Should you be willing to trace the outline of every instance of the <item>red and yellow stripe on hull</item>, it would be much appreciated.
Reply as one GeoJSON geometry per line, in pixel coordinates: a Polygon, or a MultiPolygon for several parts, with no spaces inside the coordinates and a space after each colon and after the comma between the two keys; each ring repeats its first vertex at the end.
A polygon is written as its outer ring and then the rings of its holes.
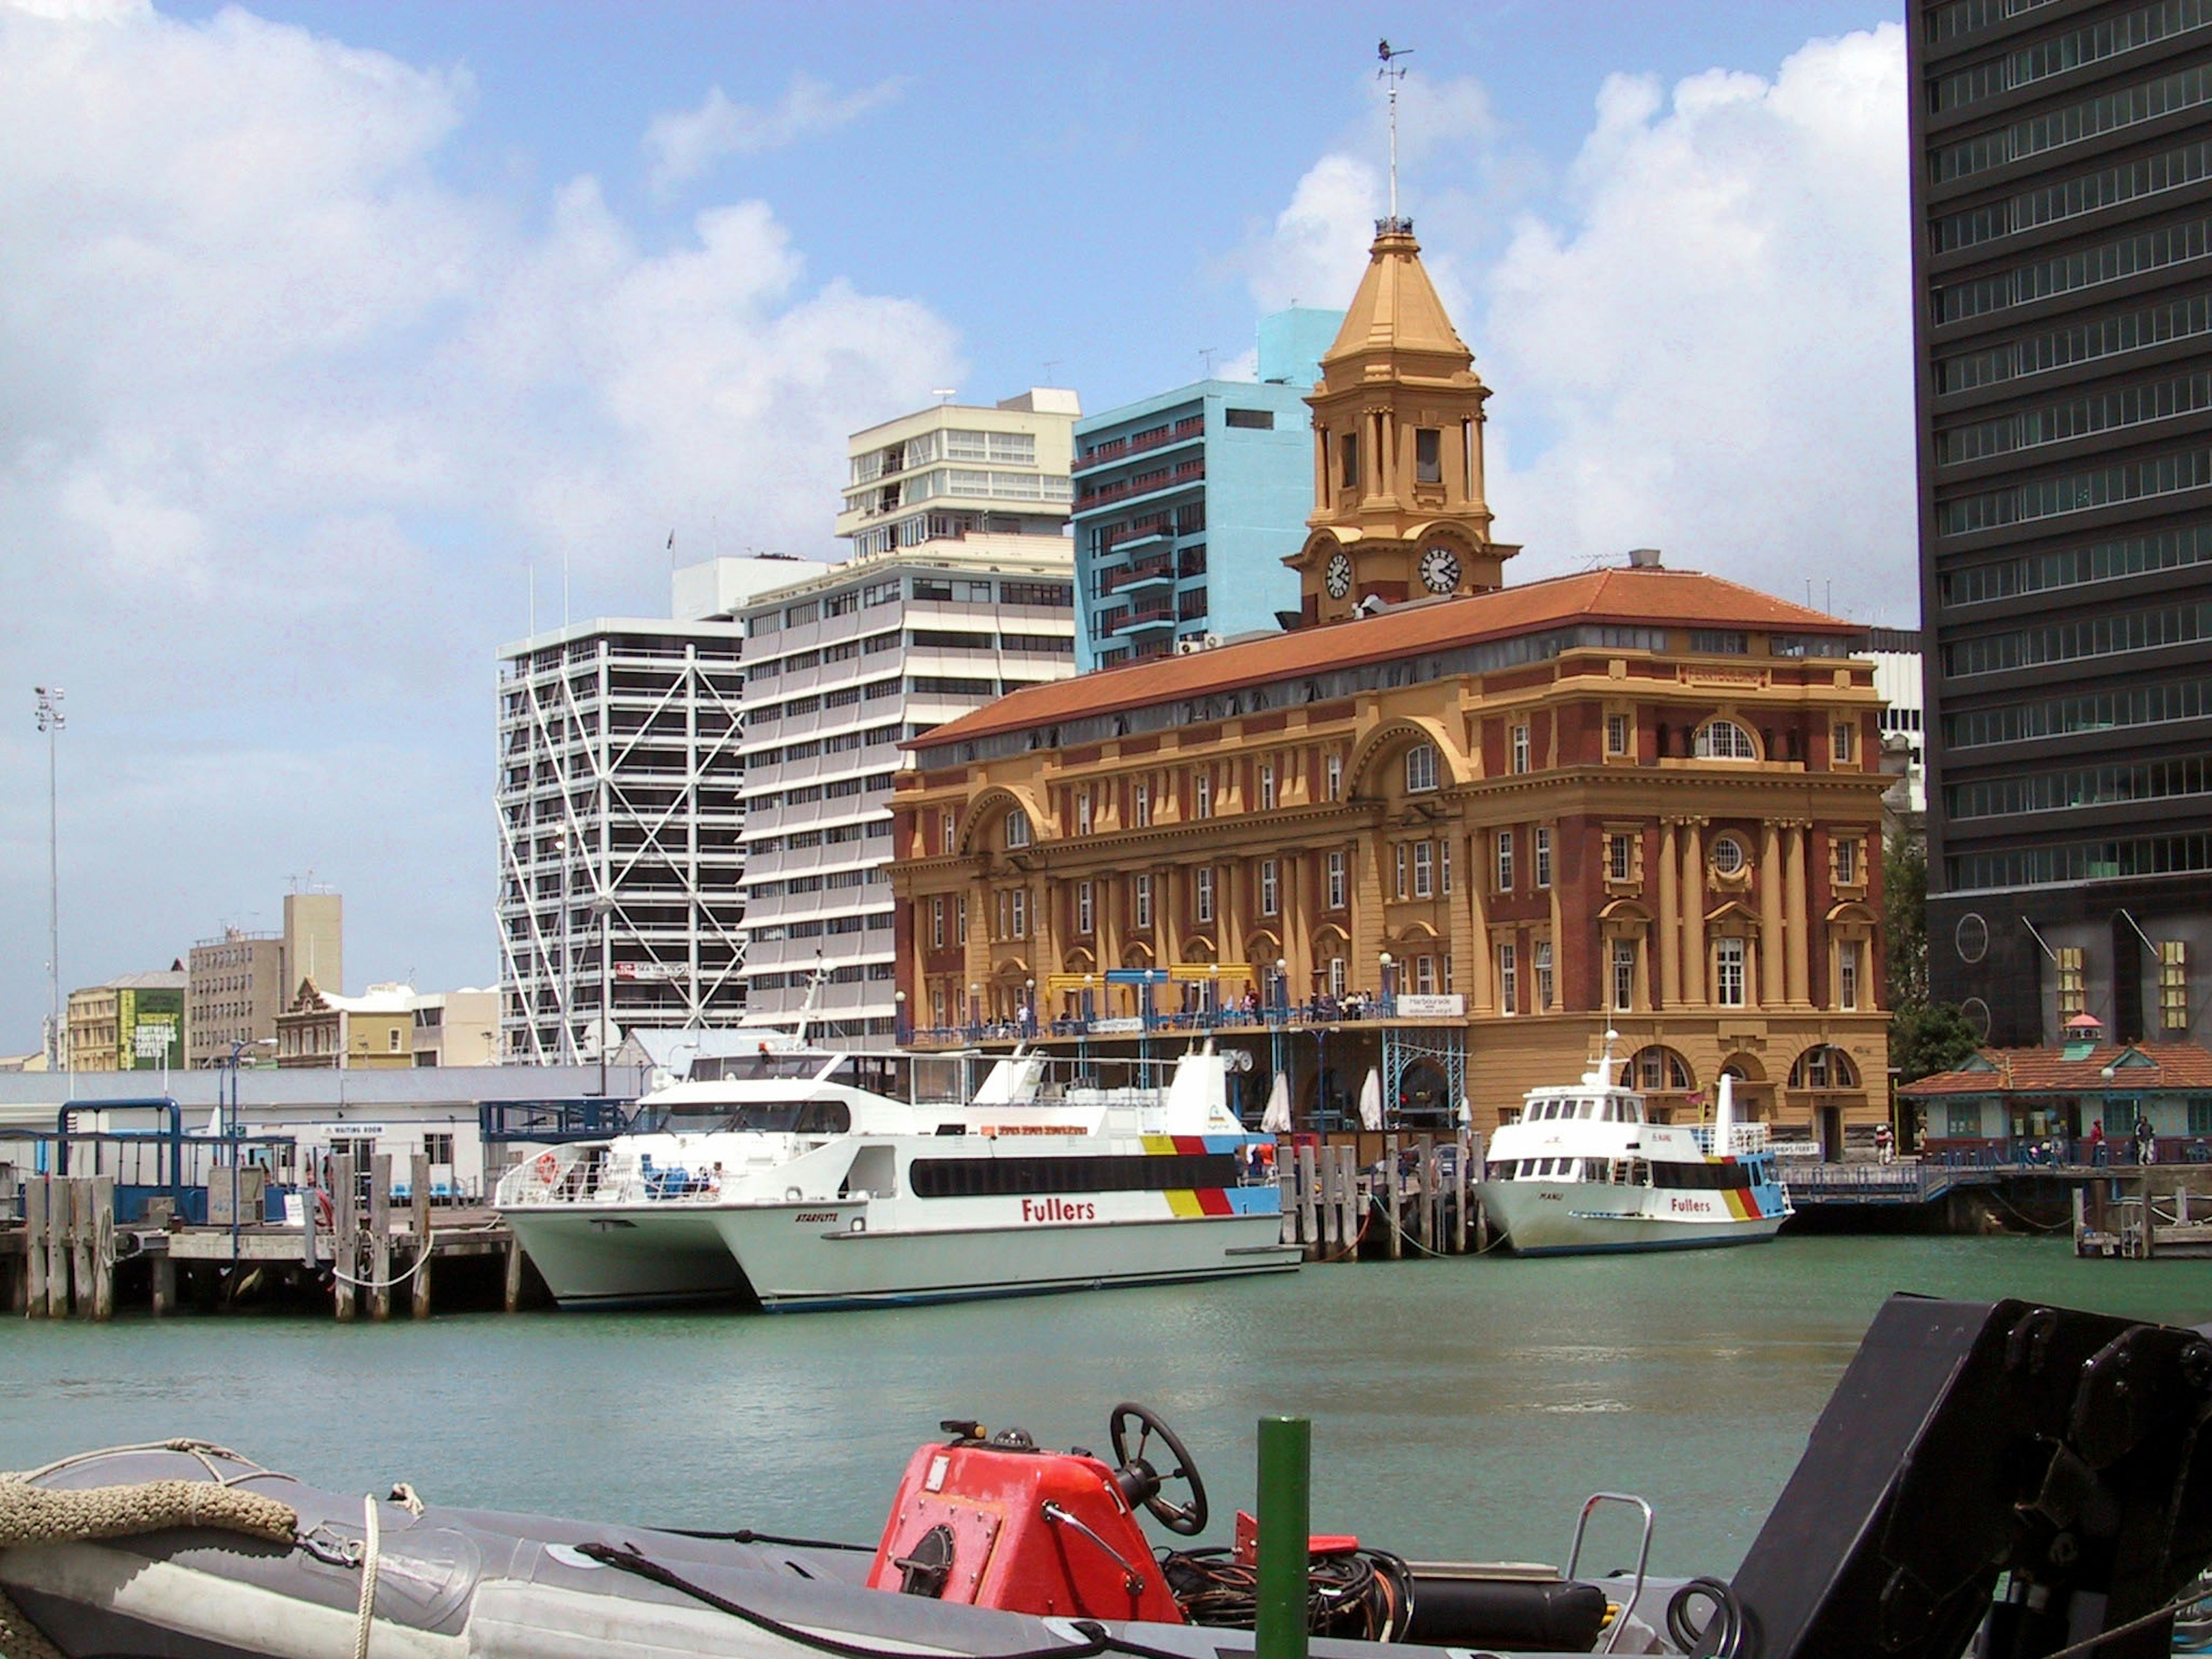
{"type": "Polygon", "coordinates": [[[1172,1214],[1179,1218],[1193,1218],[1203,1216],[1227,1216],[1235,1212],[1226,1190],[1219,1188],[1203,1189],[1169,1189],[1165,1193],[1172,1214]]]}

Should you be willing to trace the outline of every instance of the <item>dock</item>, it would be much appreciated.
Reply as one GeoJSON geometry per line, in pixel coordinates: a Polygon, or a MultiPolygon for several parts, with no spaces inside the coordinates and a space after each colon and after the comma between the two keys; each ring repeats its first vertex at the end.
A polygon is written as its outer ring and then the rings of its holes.
{"type": "Polygon", "coordinates": [[[1489,1231],[1474,1194],[1481,1167],[1481,1137],[1462,1129],[1455,1137],[1363,1131],[1297,1137],[1279,1142],[1276,1177],[1281,1197],[1284,1243],[1299,1246],[1309,1262],[1478,1254],[1490,1249],[1489,1231]]]}
{"type": "Polygon", "coordinates": [[[158,1317],[187,1306],[211,1310],[258,1292],[286,1292],[293,1300],[323,1303],[338,1321],[428,1316],[437,1310],[440,1285],[459,1268],[482,1285],[496,1273],[500,1304],[511,1312],[543,1292],[511,1231],[488,1208],[432,1203],[426,1158],[414,1156],[404,1200],[393,1202],[392,1158],[380,1154],[359,1171],[346,1157],[334,1159],[332,1188],[353,1201],[310,1206],[299,1225],[271,1224],[243,1201],[233,1207],[220,1180],[209,1186],[210,1219],[197,1225],[182,1221],[165,1200],[155,1200],[136,1221],[118,1222],[114,1177],[33,1176],[21,1183],[21,1222],[0,1221],[0,1278],[9,1310],[24,1316],[106,1321],[116,1312],[119,1286],[127,1283],[158,1317]]]}
{"type": "Polygon", "coordinates": [[[2100,1179],[2075,1188],[2073,1196],[2075,1253],[2124,1260],[2201,1260],[2212,1257],[2212,1165],[2149,1165],[2102,1171],[2100,1179]]]}

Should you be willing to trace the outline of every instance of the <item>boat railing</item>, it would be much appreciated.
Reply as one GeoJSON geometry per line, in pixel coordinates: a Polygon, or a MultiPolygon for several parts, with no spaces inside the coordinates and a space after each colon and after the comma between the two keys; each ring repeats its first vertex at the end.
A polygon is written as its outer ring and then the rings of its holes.
{"type": "Polygon", "coordinates": [[[497,1206],[627,1205],[710,1201],[720,1195],[723,1174],[718,1170],[656,1164],[650,1155],[610,1154],[599,1147],[571,1152],[547,1152],[510,1169],[499,1181],[495,1200],[497,1206]]]}
{"type": "Polygon", "coordinates": [[[1721,1144],[1718,1125],[1703,1124],[1692,1127],[1692,1133],[1700,1151],[1710,1156],[1741,1156],[1774,1150],[1769,1126],[1762,1121],[1729,1125],[1724,1144],[1721,1144]]]}

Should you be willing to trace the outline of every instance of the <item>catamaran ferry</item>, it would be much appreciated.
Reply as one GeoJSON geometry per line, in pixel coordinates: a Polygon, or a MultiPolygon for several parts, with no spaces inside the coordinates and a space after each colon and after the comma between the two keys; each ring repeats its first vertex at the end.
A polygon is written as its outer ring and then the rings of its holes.
{"type": "Polygon", "coordinates": [[[507,1172],[494,1201],[562,1306],[624,1305],[748,1297],[773,1310],[925,1302],[1213,1277],[1294,1268],[1300,1253],[1281,1244],[1279,1192],[1253,1148],[1272,1139],[1247,1133],[1226,1103],[1229,1056],[1200,1048],[1170,1062],[1057,1061],[1024,1052],[1005,1059],[842,1054],[785,1040],[703,1079],[688,1079],[646,1096],[627,1133],[550,1149],[507,1172]],[[962,1087],[981,1066],[990,1066],[979,1087],[962,1087]]]}
{"type": "Polygon", "coordinates": [[[1763,1124],[1735,1122],[1731,1079],[1723,1076],[1715,1122],[1710,1126],[1668,1126],[1649,1121],[1644,1096],[1614,1082],[1610,1040],[1605,1054],[1577,1085],[1529,1091],[1519,1121],[1501,1126],[1493,1136],[1479,1195],[1491,1224],[1502,1231],[1511,1250],[1527,1255],[1695,1248],[1771,1240],[1793,1211],[1763,1124]]]}

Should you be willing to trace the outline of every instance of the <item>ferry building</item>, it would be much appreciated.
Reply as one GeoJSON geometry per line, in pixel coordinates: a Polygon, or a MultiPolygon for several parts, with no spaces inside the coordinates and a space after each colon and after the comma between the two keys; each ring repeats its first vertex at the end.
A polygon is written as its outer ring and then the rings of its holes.
{"type": "Polygon", "coordinates": [[[1528,1089],[1577,1077],[1612,1030],[1658,1116],[1694,1122],[1724,1071],[1754,1115],[1834,1152],[1886,1116],[1886,1024],[1881,976],[1881,705],[1856,626],[1640,551],[1614,568],[1508,586],[1483,488],[1484,386],[1423,268],[1409,222],[1388,219],[1311,397],[1315,508],[1297,554],[1302,608],[1275,631],[1021,690],[909,741],[915,760],[894,794],[898,988],[917,1044],[1035,1038],[1068,1051],[1170,1054],[1200,1028],[1252,1053],[1248,1118],[1285,1071],[1298,1127],[1339,1126],[1374,1068],[1395,1121],[1448,1124],[1463,1100],[1486,1130],[1528,1089]]]}

